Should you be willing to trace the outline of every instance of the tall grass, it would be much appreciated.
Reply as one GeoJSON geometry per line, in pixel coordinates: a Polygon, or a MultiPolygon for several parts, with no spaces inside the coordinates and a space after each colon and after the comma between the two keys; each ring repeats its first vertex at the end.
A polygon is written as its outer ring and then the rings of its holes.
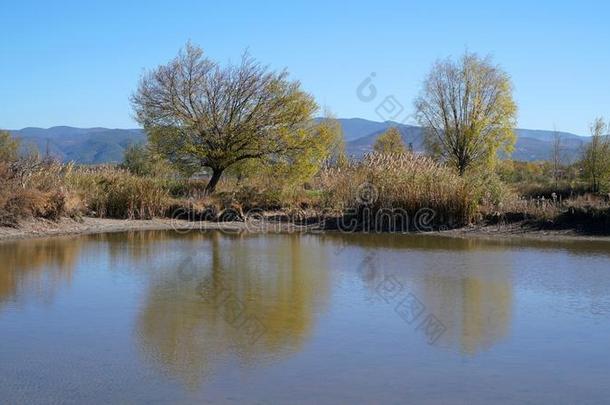
{"type": "Polygon", "coordinates": [[[156,217],[163,216],[170,202],[168,186],[166,180],[147,177],[142,177],[132,174],[127,171],[109,166],[94,168],[87,168],[74,171],[65,177],[67,183],[73,191],[78,194],[85,203],[87,213],[94,216],[127,219],[150,219],[156,217]]]}
{"type": "Polygon", "coordinates": [[[514,197],[503,200],[500,204],[492,206],[485,204],[480,207],[481,214],[491,223],[505,223],[526,221],[530,224],[546,227],[566,227],[595,229],[600,227],[608,229],[610,222],[610,198],[589,193],[571,198],[563,198],[555,193],[550,199],[543,196],[535,198],[514,197]]]}
{"type": "Polygon", "coordinates": [[[71,212],[72,206],[62,181],[63,177],[67,171],[72,170],[70,165],[62,165],[52,160],[42,160],[34,156],[29,156],[18,160],[0,162],[0,225],[7,226],[16,226],[21,219],[32,217],[39,217],[49,219],[56,219],[71,212]]]}
{"type": "Polygon", "coordinates": [[[424,208],[434,215],[433,226],[456,226],[468,223],[473,217],[477,204],[474,193],[469,188],[465,180],[446,167],[439,164],[427,157],[406,153],[397,155],[383,154],[370,154],[361,161],[353,162],[344,167],[327,169],[321,176],[322,187],[325,191],[326,198],[325,205],[340,210],[351,209],[362,210],[365,206],[374,214],[384,209],[401,210],[413,218],[424,208]]]}

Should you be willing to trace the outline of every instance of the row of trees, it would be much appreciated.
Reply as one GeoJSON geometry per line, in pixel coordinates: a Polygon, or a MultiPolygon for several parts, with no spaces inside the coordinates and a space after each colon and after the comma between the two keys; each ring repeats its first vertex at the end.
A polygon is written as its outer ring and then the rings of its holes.
{"type": "MultiPolygon", "coordinates": [[[[188,174],[206,169],[212,174],[206,190],[213,193],[223,173],[228,170],[239,173],[253,169],[252,164],[293,166],[305,174],[314,173],[325,162],[341,160],[342,138],[340,127],[331,120],[316,121],[313,116],[319,109],[313,97],[305,92],[298,81],[290,80],[287,71],[273,72],[244,53],[240,63],[222,66],[206,57],[200,48],[189,43],[174,60],[145,74],[131,100],[138,121],[147,131],[151,152],[188,174]]],[[[458,60],[447,59],[436,63],[425,80],[420,96],[415,100],[416,118],[425,131],[425,139],[428,152],[454,169],[462,176],[471,171],[485,170],[492,166],[500,153],[510,154],[514,146],[517,107],[512,95],[512,84],[509,75],[490,60],[467,52],[458,60]]],[[[583,161],[586,172],[591,175],[594,190],[599,190],[602,174],[608,171],[608,142],[602,137],[607,127],[599,120],[593,125],[593,139],[584,155],[583,161]]],[[[382,153],[402,153],[409,149],[404,143],[399,130],[392,128],[377,140],[374,149],[382,153]]]]}
{"type": "MultiPolygon", "coordinates": [[[[192,172],[206,168],[212,172],[207,190],[213,192],[224,171],[248,161],[283,161],[294,164],[305,159],[311,168],[331,158],[340,144],[340,131],[328,121],[316,122],[313,118],[318,108],[312,96],[303,91],[299,82],[290,80],[286,71],[272,72],[245,53],[239,64],[223,67],[206,57],[201,49],[188,43],[186,48],[172,61],[155,69],[143,76],[131,101],[138,121],[147,131],[151,148],[177,167],[192,172]]],[[[512,129],[515,121],[516,107],[511,94],[512,87],[508,76],[489,61],[468,53],[458,62],[447,60],[436,64],[426,81],[421,95],[416,102],[417,118],[426,129],[429,149],[435,156],[451,165],[462,175],[468,170],[492,162],[500,149],[509,151],[514,140],[512,129]]],[[[379,151],[405,151],[399,132],[392,130],[381,138],[375,148],[379,151]]]]}

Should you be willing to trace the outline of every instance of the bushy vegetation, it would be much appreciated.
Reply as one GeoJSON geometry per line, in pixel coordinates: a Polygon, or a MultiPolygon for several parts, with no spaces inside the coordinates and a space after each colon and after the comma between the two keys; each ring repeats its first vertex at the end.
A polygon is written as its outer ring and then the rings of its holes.
{"type": "MultiPolygon", "coordinates": [[[[610,196],[604,188],[596,189],[594,181],[586,171],[587,157],[584,152],[582,160],[572,164],[562,164],[557,167],[551,162],[546,161],[534,162],[522,162],[506,160],[499,163],[496,169],[497,174],[506,193],[496,204],[481,205],[480,211],[484,217],[493,222],[527,221],[535,225],[550,228],[559,228],[566,227],[597,232],[610,232],[610,196]]],[[[600,171],[597,179],[610,179],[610,171],[600,171]]]]}
{"type": "Polygon", "coordinates": [[[587,192],[587,180],[580,170],[567,168],[558,190],[547,176],[548,163],[502,162],[497,168],[497,172],[463,176],[431,158],[407,153],[398,154],[374,153],[359,161],[329,162],[307,177],[291,176],[290,166],[274,162],[260,163],[241,172],[228,173],[218,186],[216,194],[206,194],[206,179],[134,174],[122,166],[78,167],[31,155],[12,160],[0,162],[0,225],[17,226],[20,220],[34,217],[54,220],[64,216],[78,217],[85,216],[138,219],[170,216],[183,207],[193,213],[188,218],[220,219],[222,211],[230,208],[239,214],[228,219],[240,219],[244,212],[254,208],[299,217],[326,215],[336,217],[349,216],[362,224],[376,227],[375,218],[389,210],[406,214],[408,230],[420,229],[414,223],[423,210],[434,214],[426,219],[425,230],[459,226],[480,221],[495,223],[500,222],[527,221],[549,227],[569,226],[596,229],[608,222],[609,209],[608,198],[604,194],[587,192]]]}
{"type": "Polygon", "coordinates": [[[542,198],[551,199],[554,194],[557,198],[564,199],[574,197],[578,195],[582,195],[592,190],[590,186],[583,175],[582,167],[581,161],[575,164],[565,165],[561,165],[557,174],[551,163],[547,161],[527,162],[505,160],[499,162],[496,168],[496,172],[505,187],[510,189],[519,196],[523,198],[542,198]]]}

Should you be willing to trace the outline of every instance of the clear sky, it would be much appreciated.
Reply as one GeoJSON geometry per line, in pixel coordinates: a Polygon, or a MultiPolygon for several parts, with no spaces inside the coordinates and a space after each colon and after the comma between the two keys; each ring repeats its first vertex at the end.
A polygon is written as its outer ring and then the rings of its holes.
{"type": "Polygon", "coordinates": [[[471,1],[371,1],[367,2],[291,1],[242,2],[238,1],[18,1],[0,0],[0,127],[15,129],[30,126],[135,127],[128,99],[143,71],[169,61],[189,39],[202,47],[208,56],[221,62],[237,59],[246,47],[255,58],[275,69],[287,68],[320,103],[339,117],[358,117],[380,120],[379,116],[407,121],[422,81],[435,59],[460,54],[465,50],[490,55],[512,76],[519,110],[519,127],[536,129],[554,129],[586,134],[590,122],[597,116],[610,117],[610,6],[608,1],[513,1],[509,2],[471,1]],[[357,87],[373,72],[377,96],[367,103],[357,96],[357,87]],[[399,118],[378,109],[378,105],[391,96],[396,112],[405,107],[399,118]]]}

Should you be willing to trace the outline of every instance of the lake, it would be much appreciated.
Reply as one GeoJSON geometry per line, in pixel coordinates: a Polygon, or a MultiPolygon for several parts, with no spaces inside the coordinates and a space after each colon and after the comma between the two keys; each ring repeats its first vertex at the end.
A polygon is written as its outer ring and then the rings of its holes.
{"type": "Polygon", "coordinates": [[[610,393],[610,243],[586,241],[558,242],[490,241],[422,235],[308,234],[243,234],[147,231],[0,243],[0,402],[13,404],[52,403],[250,403],[254,404],[397,403],[451,404],[502,403],[607,403],[610,393]]]}

